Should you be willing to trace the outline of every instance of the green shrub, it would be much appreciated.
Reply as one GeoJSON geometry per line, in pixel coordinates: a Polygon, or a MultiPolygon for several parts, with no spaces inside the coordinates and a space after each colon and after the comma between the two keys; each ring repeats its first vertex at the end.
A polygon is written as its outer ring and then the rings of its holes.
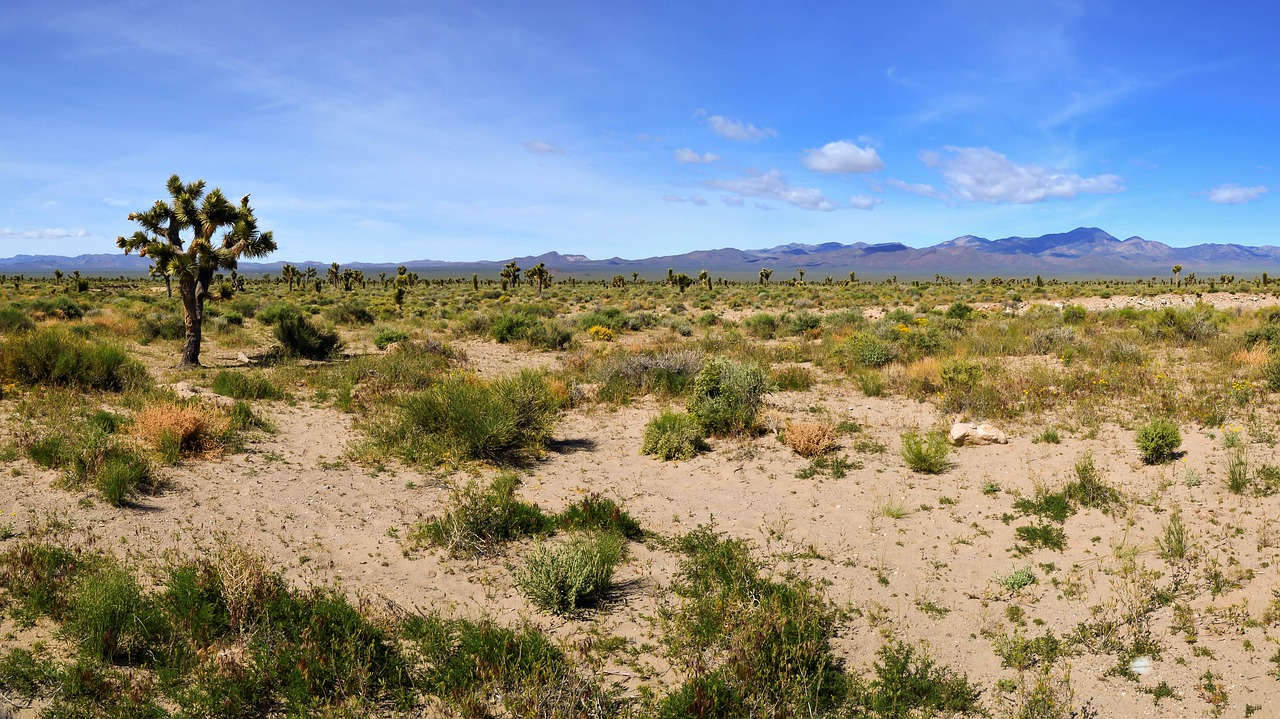
{"type": "Polygon", "coordinates": [[[780,391],[808,391],[814,384],[814,376],[812,371],[806,367],[791,365],[778,369],[772,370],[770,376],[773,383],[780,391]]]}
{"type": "Polygon", "coordinates": [[[722,358],[715,358],[706,362],[694,381],[692,395],[687,404],[687,410],[704,433],[711,435],[730,435],[750,432],[755,429],[758,414],[763,406],[764,395],[772,389],[765,373],[757,366],[722,358]]]}
{"type": "Polygon", "coordinates": [[[185,322],[181,313],[176,311],[169,311],[165,312],[151,312],[139,318],[137,331],[140,343],[145,345],[157,339],[168,340],[176,340],[185,338],[186,332],[185,322]]]}
{"type": "Polygon", "coordinates": [[[947,439],[940,431],[931,431],[922,436],[918,432],[910,431],[901,435],[901,455],[906,463],[913,471],[931,474],[938,474],[946,470],[949,465],[947,457],[951,447],[947,439]]]}
{"type": "Polygon", "coordinates": [[[290,319],[304,316],[302,310],[296,305],[289,302],[281,301],[268,303],[257,312],[256,319],[265,324],[270,325],[274,325],[285,319],[290,319]]]}
{"type": "Polygon", "coordinates": [[[761,312],[752,315],[743,320],[742,324],[749,335],[758,339],[773,339],[777,331],[779,323],[777,317],[772,314],[761,312]]]}
{"type": "Polygon", "coordinates": [[[521,537],[548,532],[554,527],[554,519],[546,516],[537,506],[522,502],[514,496],[520,481],[514,473],[501,473],[485,488],[472,480],[451,495],[448,508],[443,515],[430,518],[416,525],[412,533],[412,539],[445,548],[453,555],[468,555],[481,553],[498,544],[521,537]]]}
{"type": "Polygon", "coordinates": [[[119,657],[136,657],[147,649],[148,643],[157,632],[155,616],[136,578],[131,573],[117,567],[108,567],[81,579],[77,587],[69,609],[68,627],[78,639],[80,648],[87,656],[106,661],[112,661],[119,657]]]}
{"type": "Polygon", "coordinates": [[[43,542],[27,541],[0,555],[0,586],[7,590],[11,601],[8,610],[13,617],[24,623],[30,623],[40,616],[64,617],[72,595],[71,590],[79,574],[92,568],[92,560],[59,545],[43,542]]]}
{"type": "Polygon", "coordinates": [[[349,299],[328,308],[325,312],[325,316],[335,324],[359,325],[372,324],[375,320],[374,316],[362,300],[349,299]]]}
{"type": "Polygon", "coordinates": [[[949,307],[945,313],[946,319],[960,320],[964,320],[969,318],[973,314],[974,310],[972,306],[962,302],[956,302],[949,307]]]}
{"type": "Polygon", "coordinates": [[[554,614],[571,616],[600,602],[605,596],[611,584],[613,573],[622,556],[624,540],[621,536],[607,532],[577,535],[560,546],[542,545],[534,549],[523,568],[513,572],[516,586],[535,606],[554,614]]]}
{"type": "Polygon", "coordinates": [[[402,343],[408,340],[410,335],[406,332],[397,328],[389,327],[380,327],[375,330],[373,341],[376,347],[380,350],[386,350],[389,345],[396,343],[402,343]]]}
{"type": "Polygon", "coordinates": [[[625,511],[613,500],[596,493],[590,493],[576,504],[570,505],[555,518],[561,528],[612,532],[633,540],[640,540],[643,536],[643,531],[638,522],[625,511]]]}
{"type": "Polygon", "coordinates": [[[1074,469],[1075,479],[1064,488],[1065,497],[1085,507],[1105,509],[1109,506],[1120,501],[1120,495],[1117,490],[1101,481],[1100,471],[1096,468],[1091,453],[1086,452],[1075,461],[1074,469]]]}
{"type": "Polygon", "coordinates": [[[943,362],[940,372],[940,379],[946,392],[965,394],[971,392],[978,386],[983,374],[982,366],[976,362],[959,359],[952,359],[943,362]]]}
{"type": "Polygon", "coordinates": [[[980,701],[981,689],[969,682],[968,678],[945,667],[938,667],[925,652],[899,640],[892,640],[882,646],[872,666],[874,677],[852,694],[850,704],[860,709],[855,716],[872,716],[884,719],[908,719],[912,717],[939,716],[954,716],[960,714],[984,714],[980,701]]]}
{"type": "Polygon", "coordinates": [[[40,298],[33,300],[30,304],[32,311],[50,317],[62,319],[81,319],[84,315],[84,309],[68,296],[64,295],[60,295],[50,298],[40,298]]]}
{"type": "Polygon", "coordinates": [[[1168,462],[1174,458],[1177,450],[1182,444],[1182,439],[1177,425],[1172,421],[1158,417],[1140,428],[1137,434],[1136,441],[1144,463],[1149,464],[1160,464],[1168,462]]]}
{"type": "Polygon", "coordinates": [[[835,351],[856,367],[878,368],[893,362],[899,353],[896,345],[873,334],[864,332],[857,334],[840,344],[835,351]]]}
{"type": "Polygon", "coordinates": [[[1062,318],[1064,323],[1069,324],[1079,324],[1084,322],[1087,317],[1087,311],[1083,306],[1077,305],[1066,305],[1062,311],[1062,318]]]}
{"type": "Polygon", "coordinates": [[[665,461],[692,459],[708,448],[698,423],[690,414],[672,412],[668,410],[650,420],[645,429],[641,449],[642,454],[655,456],[659,459],[665,461]]]}
{"type": "Polygon", "coordinates": [[[10,306],[12,307],[0,307],[0,332],[11,333],[29,330],[34,328],[35,324],[28,315],[19,308],[10,306]]]}
{"type": "Polygon", "coordinates": [[[1273,352],[1268,359],[1263,368],[1263,376],[1269,389],[1273,391],[1280,391],[1280,353],[1273,352]]]}
{"type": "Polygon", "coordinates": [[[283,354],[287,356],[318,360],[327,359],[340,350],[343,344],[337,332],[320,328],[301,315],[283,316],[275,323],[274,336],[281,346],[283,354]]]}
{"type": "Polygon", "coordinates": [[[110,344],[88,341],[56,328],[46,328],[9,336],[0,343],[0,376],[28,385],[56,385],[118,392],[144,388],[150,384],[150,378],[145,368],[119,347],[110,344]]]}
{"type": "Polygon", "coordinates": [[[274,381],[260,373],[248,371],[244,372],[229,370],[220,370],[214,378],[212,385],[213,391],[220,395],[242,400],[275,400],[284,399],[287,395],[274,381]]]}
{"type": "Polygon", "coordinates": [[[685,349],[676,350],[632,352],[628,351],[612,352],[605,359],[597,372],[600,384],[598,396],[601,400],[620,403],[638,395],[655,394],[661,397],[670,397],[684,394],[701,368],[703,359],[696,351],[685,349]]]}
{"type": "Polygon", "coordinates": [[[149,462],[143,457],[129,450],[117,449],[108,453],[94,474],[94,483],[104,498],[113,506],[121,506],[138,494],[141,489],[154,487],[154,481],[149,462]]]}
{"type": "Polygon", "coordinates": [[[490,382],[474,376],[456,374],[444,377],[425,391],[409,396],[401,402],[399,416],[395,422],[382,430],[383,441],[396,448],[410,461],[432,463],[447,461],[486,460],[502,462],[517,460],[540,452],[550,438],[552,428],[562,409],[562,399],[555,395],[545,375],[527,370],[490,382]]]}

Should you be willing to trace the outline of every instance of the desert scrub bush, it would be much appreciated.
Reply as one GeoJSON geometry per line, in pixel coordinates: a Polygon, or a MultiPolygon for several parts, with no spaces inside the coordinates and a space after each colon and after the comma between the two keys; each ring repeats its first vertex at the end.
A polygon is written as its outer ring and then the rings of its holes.
{"type": "Polygon", "coordinates": [[[826,715],[836,709],[846,698],[848,685],[831,645],[839,616],[814,583],[795,577],[767,578],[744,540],[725,538],[706,524],[675,540],[675,546],[683,556],[672,590],[677,603],[662,610],[663,641],[672,662],[690,675],[650,713],[658,717],[687,717],[702,712],[718,716],[826,715]]]}
{"type": "Polygon", "coordinates": [[[986,714],[979,700],[982,690],[969,681],[968,677],[945,666],[938,666],[924,650],[895,639],[883,644],[872,666],[873,677],[868,681],[855,681],[846,707],[851,710],[850,715],[899,719],[914,717],[972,715],[982,716],[986,714]]]}
{"type": "Polygon", "coordinates": [[[270,377],[258,372],[246,371],[220,370],[215,376],[212,383],[212,390],[219,395],[241,400],[278,400],[287,398],[287,393],[275,382],[270,377]]]}
{"type": "Polygon", "coordinates": [[[325,317],[335,324],[358,325],[374,324],[375,318],[364,301],[357,299],[348,299],[328,307],[324,313],[325,317]]]}
{"type": "Polygon", "coordinates": [[[770,373],[770,378],[773,384],[780,391],[807,391],[816,383],[812,370],[806,367],[795,365],[789,365],[784,367],[772,369],[770,373]]]}
{"type": "Polygon", "coordinates": [[[1036,583],[1037,578],[1030,566],[1025,566],[1004,575],[999,575],[995,578],[996,584],[1005,590],[1011,593],[1016,593],[1029,586],[1036,583]]]}
{"type": "Polygon", "coordinates": [[[612,342],[615,338],[614,330],[600,325],[593,325],[587,329],[588,334],[592,339],[603,342],[612,342]]]}
{"type": "Polygon", "coordinates": [[[578,533],[559,545],[541,544],[534,548],[522,568],[514,569],[513,576],[517,587],[528,600],[544,611],[563,616],[576,616],[584,609],[595,606],[607,596],[616,566],[621,560],[624,547],[624,537],[610,532],[578,533]]]}
{"type": "Polygon", "coordinates": [[[1141,427],[1137,432],[1136,441],[1143,462],[1147,464],[1163,464],[1175,458],[1178,449],[1182,443],[1182,439],[1177,424],[1170,420],[1162,418],[1156,418],[1141,427]]]}
{"type": "Polygon", "coordinates": [[[323,360],[329,358],[342,349],[343,344],[337,332],[320,327],[301,314],[281,316],[275,323],[274,337],[280,344],[280,353],[287,357],[298,357],[315,360],[323,360]]]}
{"type": "Polygon", "coordinates": [[[66,624],[72,635],[78,638],[80,651],[91,657],[110,662],[119,659],[127,660],[139,657],[148,649],[148,640],[159,633],[157,619],[136,578],[133,574],[117,566],[109,565],[81,578],[73,592],[66,624]]]}
{"type": "Polygon", "coordinates": [[[398,328],[390,327],[379,327],[374,330],[373,340],[375,347],[380,350],[386,350],[390,345],[407,341],[411,337],[407,332],[398,328]]]}
{"type": "Polygon", "coordinates": [[[742,325],[748,334],[757,339],[773,339],[779,327],[778,317],[769,313],[761,312],[752,315],[743,320],[742,325]]]}
{"type": "Polygon", "coordinates": [[[860,332],[836,344],[832,350],[839,365],[846,369],[861,368],[879,368],[891,363],[898,357],[899,349],[894,343],[867,332],[860,332]]]}
{"type": "Polygon", "coordinates": [[[567,530],[588,530],[614,533],[631,540],[642,540],[644,533],[639,523],[612,499],[596,493],[591,493],[584,497],[577,503],[569,506],[555,517],[555,521],[559,528],[567,530]]]}
{"type": "Polygon", "coordinates": [[[622,403],[635,396],[646,394],[653,394],[663,397],[679,396],[685,394],[703,365],[702,355],[692,349],[668,349],[667,350],[621,351],[610,352],[600,362],[598,368],[592,373],[599,381],[598,397],[606,402],[622,403]]]}
{"type": "Polygon", "coordinates": [[[490,321],[488,331],[492,339],[500,343],[508,343],[523,341],[534,347],[550,350],[564,349],[572,340],[572,333],[553,320],[546,317],[540,317],[529,306],[515,310],[501,313],[490,321]]]}
{"type": "Polygon", "coordinates": [[[394,417],[375,429],[379,442],[395,451],[410,462],[422,464],[480,460],[499,462],[517,461],[539,453],[550,439],[552,427],[561,414],[566,398],[555,390],[545,374],[525,370],[517,374],[489,381],[470,374],[455,373],[440,378],[426,390],[403,398],[394,417]]]}
{"type": "Polygon", "coordinates": [[[514,496],[521,480],[514,473],[504,472],[496,476],[486,487],[473,480],[452,493],[446,510],[442,515],[419,522],[412,530],[410,537],[415,542],[443,547],[452,555],[462,556],[480,554],[503,542],[522,537],[550,532],[555,526],[554,520],[543,513],[537,506],[520,501],[514,496]]]}
{"type": "Polygon", "coordinates": [[[33,331],[10,335],[0,342],[0,376],[28,386],[47,385],[64,386],[117,392],[144,389],[152,383],[145,368],[118,346],[83,339],[59,328],[42,328],[33,331]]]}
{"type": "Polygon", "coordinates": [[[1118,491],[1101,480],[1101,475],[1094,462],[1092,453],[1086,452],[1077,459],[1073,468],[1075,479],[1066,485],[1063,492],[1066,499],[1088,508],[1097,508],[1106,511],[1110,506],[1119,502],[1121,497],[1118,491]]]}
{"type": "Polygon", "coordinates": [[[594,326],[604,327],[613,331],[615,335],[625,331],[636,331],[655,326],[659,323],[659,316],[649,312],[637,312],[627,313],[616,307],[606,307],[599,310],[578,315],[574,320],[576,325],[581,329],[588,330],[594,326]]]}
{"type": "Polygon", "coordinates": [[[8,307],[0,307],[0,332],[7,333],[12,333],[26,331],[34,328],[35,324],[27,314],[17,307],[10,306],[8,307]]]}
{"type": "Polygon", "coordinates": [[[765,394],[772,390],[766,374],[758,366],[722,358],[714,358],[706,361],[694,380],[692,394],[687,403],[687,410],[706,434],[720,436],[754,432],[765,394]]]}
{"type": "Polygon", "coordinates": [[[256,319],[267,325],[275,325],[284,320],[303,316],[303,311],[298,305],[285,301],[275,301],[267,303],[257,311],[256,319]]]}
{"type": "Polygon", "coordinates": [[[1180,343],[1193,343],[1206,341],[1217,337],[1221,330],[1219,323],[1225,318],[1209,305],[1198,304],[1191,308],[1182,308],[1166,307],[1153,315],[1144,329],[1152,337],[1180,343]]]}
{"type": "Polygon", "coordinates": [[[828,453],[835,449],[838,436],[833,426],[826,422],[816,421],[789,421],[785,428],[784,443],[798,455],[805,458],[811,458],[828,453]]]}
{"type": "Polygon", "coordinates": [[[698,422],[688,413],[666,410],[649,421],[645,428],[641,448],[641,454],[654,456],[663,461],[684,460],[691,459],[708,448],[698,422]]]}
{"type": "Polygon", "coordinates": [[[1083,306],[1077,305],[1065,305],[1062,311],[1062,319],[1064,323],[1071,325],[1075,325],[1083,323],[1087,318],[1087,310],[1083,306]]]}
{"type": "Polygon", "coordinates": [[[930,474],[939,474],[946,470],[949,465],[947,458],[950,448],[950,444],[942,432],[936,430],[928,432],[923,435],[914,430],[901,434],[901,455],[907,464],[913,471],[930,474]]]}
{"type": "Polygon", "coordinates": [[[171,464],[183,457],[211,457],[236,447],[238,442],[226,411],[218,407],[192,400],[181,402],[158,401],[148,405],[135,412],[132,432],[158,454],[165,463],[171,464]]]}
{"type": "Polygon", "coordinates": [[[98,564],[98,558],[73,548],[42,540],[25,540],[20,544],[0,554],[0,585],[8,594],[6,605],[9,613],[20,625],[29,626],[40,616],[49,616],[58,619],[66,616],[73,590],[80,574],[90,571],[98,564]]]}

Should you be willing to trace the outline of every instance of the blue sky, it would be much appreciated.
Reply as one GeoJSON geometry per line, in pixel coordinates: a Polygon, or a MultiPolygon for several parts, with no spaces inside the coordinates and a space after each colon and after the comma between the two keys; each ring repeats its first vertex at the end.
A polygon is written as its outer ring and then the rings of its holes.
{"type": "Polygon", "coordinates": [[[160,198],[168,175],[204,179],[235,197],[251,192],[262,226],[275,232],[279,259],[333,261],[498,259],[553,250],[632,258],[726,246],[753,248],[795,242],[900,242],[921,247],[960,235],[1033,236],[1088,225],[1180,246],[1208,242],[1279,244],[1280,56],[1273,37],[1280,15],[1274,4],[1244,1],[1217,10],[1190,2],[941,2],[873,3],[647,2],[239,2],[16,2],[0,5],[0,255],[114,252],[114,237],[134,231],[126,216],[160,198]]]}

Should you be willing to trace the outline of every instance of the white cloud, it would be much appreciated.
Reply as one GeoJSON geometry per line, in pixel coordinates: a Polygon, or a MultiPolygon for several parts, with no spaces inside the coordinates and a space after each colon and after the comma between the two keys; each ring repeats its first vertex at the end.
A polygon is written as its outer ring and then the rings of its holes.
{"type": "Polygon", "coordinates": [[[772,128],[759,128],[752,124],[718,115],[713,115],[706,118],[706,122],[710,130],[716,134],[727,139],[739,142],[758,142],[764,139],[777,137],[777,131],[772,128]]]}
{"type": "Polygon", "coordinates": [[[564,155],[564,149],[555,144],[539,140],[529,141],[524,143],[525,148],[531,153],[539,155],[564,155]]]}
{"type": "Polygon", "coordinates": [[[819,149],[806,149],[803,163],[812,171],[826,173],[864,173],[882,169],[884,165],[876,150],[870,147],[860,147],[848,141],[842,140],[828,143],[819,149]]]}
{"type": "Polygon", "coordinates": [[[732,207],[743,207],[745,203],[744,199],[740,196],[722,194],[719,199],[726,205],[732,207]]]}
{"type": "Polygon", "coordinates": [[[1031,164],[1020,165],[1011,161],[1004,155],[987,148],[966,148],[947,146],[942,149],[949,155],[928,151],[920,152],[920,159],[927,166],[938,170],[946,181],[951,198],[966,202],[1009,203],[1025,204],[1041,202],[1050,199],[1071,199],[1082,193],[1116,193],[1124,190],[1122,177],[1112,174],[1084,177],[1031,164]]]}
{"type": "Polygon", "coordinates": [[[901,191],[913,194],[936,199],[945,199],[945,195],[937,190],[931,185],[924,183],[910,183],[894,178],[890,178],[886,182],[889,186],[901,191]]]}
{"type": "Polygon", "coordinates": [[[676,163],[685,164],[705,164],[714,162],[723,158],[710,152],[700,155],[692,149],[686,148],[682,148],[675,151],[674,155],[676,163]]]}
{"type": "Polygon", "coordinates": [[[102,201],[106,204],[113,206],[120,207],[125,207],[132,203],[126,200],[115,198],[104,198],[102,201]]]}
{"type": "Polygon", "coordinates": [[[883,203],[881,199],[877,197],[865,195],[854,195],[849,197],[849,206],[855,209],[870,210],[883,203]]]}
{"type": "Polygon", "coordinates": [[[10,228],[0,228],[0,238],[13,239],[42,240],[74,238],[88,237],[88,232],[83,229],[50,228],[30,230],[14,230],[10,228]]]}
{"type": "Polygon", "coordinates": [[[1228,183],[1211,188],[1206,193],[1210,202],[1221,204],[1242,204],[1256,200],[1268,192],[1268,188],[1264,186],[1243,187],[1232,183],[1228,183]]]}
{"type": "Polygon", "coordinates": [[[694,205],[701,206],[707,206],[707,200],[702,195],[696,194],[690,197],[689,199],[694,205]]]}
{"type": "Polygon", "coordinates": [[[728,191],[741,196],[775,200],[785,202],[805,210],[828,211],[838,209],[838,205],[830,200],[819,189],[793,186],[787,183],[778,169],[772,169],[763,173],[755,172],[744,176],[736,180],[710,180],[704,183],[708,187],[728,191]]]}

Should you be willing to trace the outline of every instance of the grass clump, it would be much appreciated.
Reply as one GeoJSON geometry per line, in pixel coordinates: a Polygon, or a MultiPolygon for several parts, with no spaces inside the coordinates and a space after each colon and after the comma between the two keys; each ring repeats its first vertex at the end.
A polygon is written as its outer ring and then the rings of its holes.
{"type": "Polygon", "coordinates": [[[577,534],[559,546],[543,544],[535,548],[523,567],[513,572],[515,583],[525,597],[542,610],[562,616],[577,616],[583,609],[595,606],[604,599],[610,587],[614,571],[622,557],[624,542],[623,536],[609,532],[577,534]]]}
{"type": "Polygon", "coordinates": [[[949,465],[947,458],[950,448],[947,438],[940,431],[931,431],[923,435],[915,431],[908,431],[901,436],[901,455],[907,464],[913,471],[929,474],[939,474],[946,470],[949,465]]]}
{"type": "Polygon", "coordinates": [[[667,410],[650,420],[645,428],[641,449],[641,454],[654,456],[663,461],[684,460],[691,459],[708,448],[700,427],[691,415],[667,410]]]}
{"type": "Polygon", "coordinates": [[[643,538],[644,532],[637,521],[612,499],[595,492],[584,497],[577,503],[569,506],[558,515],[556,520],[560,528],[568,530],[587,530],[611,532],[632,540],[639,540],[643,538]]]}
{"type": "Polygon", "coordinates": [[[330,358],[342,349],[343,344],[337,332],[320,327],[302,314],[282,314],[275,322],[274,337],[280,344],[280,353],[287,357],[297,357],[314,360],[324,360],[330,358]]]}
{"type": "Polygon", "coordinates": [[[83,339],[58,328],[44,328],[11,335],[0,342],[0,377],[30,386],[49,385],[118,392],[145,388],[152,383],[146,369],[118,346],[83,339]]]}
{"type": "Polygon", "coordinates": [[[502,463],[518,461],[539,453],[550,439],[552,426],[562,411],[563,399],[554,389],[544,374],[526,370],[519,374],[490,381],[469,374],[451,374],[440,379],[426,390],[409,396],[400,403],[398,416],[378,430],[381,442],[412,462],[430,464],[458,461],[483,460],[502,463]]]}
{"type": "Polygon", "coordinates": [[[409,333],[403,330],[392,327],[379,327],[375,329],[373,339],[374,345],[380,350],[386,350],[391,344],[406,342],[410,337],[409,333]]]}
{"type": "Polygon", "coordinates": [[[420,542],[443,547],[452,555],[461,556],[481,554],[501,543],[522,537],[550,532],[555,527],[555,520],[542,512],[537,506],[523,502],[514,496],[521,480],[514,473],[504,472],[496,476],[488,486],[482,486],[473,480],[452,494],[448,508],[443,515],[430,518],[417,524],[412,531],[411,538],[420,542]]]}
{"type": "Polygon", "coordinates": [[[1015,570],[1005,575],[997,575],[995,582],[1002,588],[1012,593],[1016,593],[1029,586],[1036,583],[1037,578],[1034,572],[1030,566],[1026,566],[1015,570]]]}
{"type": "Polygon", "coordinates": [[[1105,509],[1119,502],[1121,498],[1118,490],[1102,482],[1100,473],[1095,464],[1091,453],[1086,452],[1077,459],[1074,465],[1074,473],[1075,479],[1064,488],[1064,496],[1069,500],[1087,508],[1105,509]]]}
{"type": "Polygon", "coordinates": [[[938,666],[925,651],[900,640],[893,640],[882,645],[872,666],[873,677],[867,683],[858,685],[849,704],[856,708],[854,716],[868,716],[897,719],[915,717],[969,715],[985,715],[979,700],[981,690],[965,677],[944,666],[938,666]]]}
{"type": "Polygon", "coordinates": [[[722,358],[707,360],[693,382],[693,391],[686,408],[705,434],[720,436],[749,433],[755,430],[759,412],[763,406],[764,395],[772,389],[767,376],[758,366],[722,358]]]}
{"type": "Polygon", "coordinates": [[[287,398],[287,394],[278,384],[268,377],[256,372],[240,372],[229,370],[221,370],[215,375],[212,385],[213,391],[220,395],[242,400],[278,400],[287,398]]]}
{"type": "Polygon", "coordinates": [[[148,405],[135,413],[133,432],[156,451],[164,463],[172,464],[184,457],[212,457],[236,446],[235,433],[230,419],[225,411],[217,407],[193,401],[182,402],[159,402],[148,405]]]}
{"type": "Polygon", "coordinates": [[[1136,437],[1136,442],[1144,463],[1151,465],[1167,463],[1175,458],[1178,449],[1182,443],[1182,439],[1177,424],[1170,420],[1162,418],[1156,418],[1140,428],[1136,437]]]}

